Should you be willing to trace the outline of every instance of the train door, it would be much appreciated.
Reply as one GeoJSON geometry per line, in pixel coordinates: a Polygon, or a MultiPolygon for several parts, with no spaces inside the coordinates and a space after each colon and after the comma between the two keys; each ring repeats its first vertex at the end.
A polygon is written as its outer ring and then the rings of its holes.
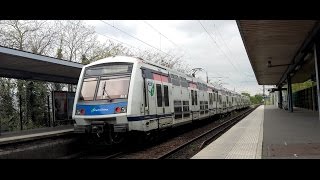
{"type": "Polygon", "coordinates": [[[172,125],[173,121],[172,115],[170,107],[171,91],[170,93],[171,87],[171,85],[169,89],[168,77],[166,76],[155,74],[153,74],[156,81],[155,85],[156,95],[156,111],[158,119],[159,127],[160,128],[162,128],[167,127],[172,125]]]}
{"type": "Polygon", "coordinates": [[[218,104],[219,100],[219,95],[218,97],[219,94],[217,90],[214,94],[215,94],[215,101],[216,99],[215,103],[215,107],[216,111],[215,109],[216,114],[219,114],[220,113],[218,104]]]}
{"type": "Polygon", "coordinates": [[[210,110],[211,108],[212,114],[210,115],[215,115],[217,113],[216,110],[216,96],[215,98],[216,94],[213,90],[211,93],[211,105],[210,110]]]}
{"type": "Polygon", "coordinates": [[[157,114],[156,107],[156,102],[155,85],[155,81],[152,79],[144,79],[144,107],[145,105],[144,115],[151,115],[149,116],[155,115],[157,114]]]}
{"type": "Polygon", "coordinates": [[[213,94],[214,98],[212,99],[214,99],[213,102],[214,113],[217,114],[218,114],[217,106],[218,96],[217,98],[218,94],[218,93],[216,90],[213,94]]]}
{"type": "Polygon", "coordinates": [[[223,112],[223,108],[222,97],[222,93],[218,93],[218,104],[217,102],[218,106],[218,109],[220,114],[224,113],[223,112]]]}
{"type": "Polygon", "coordinates": [[[157,113],[156,108],[156,100],[155,85],[155,81],[152,79],[145,79],[144,92],[144,100],[145,108],[144,112],[145,118],[151,120],[149,121],[148,122],[147,129],[151,130],[152,129],[157,129],[158,127],[158,120],[156,116],[157,113]]]}
{"type": "Polygon", "coordinates": [[[214,113],[213,114],[212,100],[213,100],[212,97],[212,91],[208,91],[209,101],[209,114],[211,117],[214,113]]]}
{"type": "Polygon", "coordinates": [[[192,119],[194,120],[199,119],[199,114],[200,116],[199,110],[198,95],[198,91],[194,89],[189,90],[191,91],[191,103],[192,119]]]}

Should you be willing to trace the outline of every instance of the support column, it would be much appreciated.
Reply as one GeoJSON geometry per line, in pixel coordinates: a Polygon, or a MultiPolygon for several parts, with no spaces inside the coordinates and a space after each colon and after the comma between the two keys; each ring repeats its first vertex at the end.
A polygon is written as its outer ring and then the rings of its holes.
{"type": "MultiPolygon", "coordinates": [[[[320,76],[319,72],[320,68],[320,56],[319,58],[320,53],[319,49],[319,45],[320,44],[316,43],[314,45],[314,51],[315,67],[316,73],[317,89],[317,93],[318,107],[320,107],[320,82],[319,84],[320,80],[320,76]]],[[[318,108],[319,110],[318,109],[319,115],[319,121],[320,119],[320,108],[318,108]]]]}
{"type": "Polygon", "coordinates": [[[263,95],[264,105],[266,105],[266,103],[265,100],[266,102],[265,95],[265,85],[263,85],[263,95]]]}
{"type": "Polygon", "coordinates": [[[278,105],[279,103],[279,108],[282,108],[282,90],[281,89],[282,87],[281,86],[277,88],[279,88],[279,98],[278,105]]]}
{"type": "Polygon", "coordinates": [[[311,81],[312,85],[312,90],[311,88],[312,92],[312,106],[313,108],[312,107],[313,112],[316,111],[315,108],[315,102],[314,89],[314,83],[315,82],[311,81]]]}
{"type": "Polygon", "coordinates": [[[287,78],[288,86],[287,90],[288,94],[288,110],[289,112],[293,112],[293,108],[292,93],[291,79],[290,74],[287,78]]]}
{"type": "Polygon", "coordinates": [[[20,117],[20,130],[23,130],[23,121],[22,117],[23,119],[22,112],[22,97],[23,96],[19,95],[19,105],[20,109],[19,107],[20,117]]]}

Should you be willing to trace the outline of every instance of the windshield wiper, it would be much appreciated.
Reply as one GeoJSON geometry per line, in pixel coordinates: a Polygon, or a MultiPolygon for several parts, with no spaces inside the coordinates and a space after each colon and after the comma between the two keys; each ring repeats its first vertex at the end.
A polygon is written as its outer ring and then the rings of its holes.
{"type": "Polygon", "coordinates": [[[103,94],[102,95],[103,97],[105,92],[110,101],[113,99],[108,95],[108,94],[105,88],[106,86],[106,80],[104,83],[103,90],[103,94]]]}

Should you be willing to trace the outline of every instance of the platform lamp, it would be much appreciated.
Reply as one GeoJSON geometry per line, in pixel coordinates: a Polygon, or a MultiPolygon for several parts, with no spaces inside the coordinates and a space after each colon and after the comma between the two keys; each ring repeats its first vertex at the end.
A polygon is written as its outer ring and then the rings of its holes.
{"type": "Polygon", "coordinates": [[[270,68],[274,67],[285,66],[292,65],[292,63],[286,64],[282,64],[272,65],[272,61],[271,63],[272,57],[268,57],[268,62],[267,67],[270,68]]]}

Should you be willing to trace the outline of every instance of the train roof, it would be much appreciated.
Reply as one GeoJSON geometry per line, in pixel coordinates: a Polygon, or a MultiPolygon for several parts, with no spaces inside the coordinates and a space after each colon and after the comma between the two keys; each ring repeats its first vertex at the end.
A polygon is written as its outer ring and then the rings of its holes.
{"type": "Polygon", "coordinates": [[[104,58],[91,63],[83,67],[88,67],[104,63],[113,62],[133,62],[131,63],[140,62],[163,69],[167,71],[171,74],[174,74],[185,78],[189,81],[205,84],[208,87],[215,90],[222,91],[223,91],[230,94],[239,94],[235,92],[227,89],[223,87],[207,83],[201,79],[190,76],[192,75],[185,74],[176,70],[163,66],[154,62],[149,61],[141,58],[140,57],[120,56],[113,56],[105,58],[104,58]]]}
{"type": "Polygon", "coordinates": [[[104,58],[91,63],[83,67],[88,67],[100,64],[112,62],[130,62],[134,63],[138,61],[138,59],[134,57],[124,56],[113,56],[105,58],[104,58]]]}

